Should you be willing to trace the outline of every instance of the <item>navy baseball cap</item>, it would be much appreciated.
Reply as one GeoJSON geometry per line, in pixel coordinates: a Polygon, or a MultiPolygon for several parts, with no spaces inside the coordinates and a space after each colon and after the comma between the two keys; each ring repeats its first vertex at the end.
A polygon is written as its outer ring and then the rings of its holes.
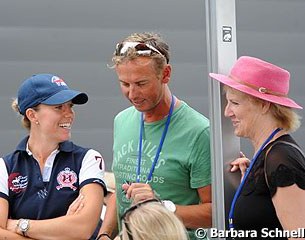
{"type": "Polygon", "coordinates": [[[27,109],[36,106],[40,104],[53,105],[62,104],[66,102],[71,101],[75,104],[85,104],[88,100],[87,94],[74,90],[70,89],[64,81],[60,78],[52,74],[37,74],[25,80],[24,81],[19,88],[18,93],[17,99],[20,113],[24,115],[27,109]]]}

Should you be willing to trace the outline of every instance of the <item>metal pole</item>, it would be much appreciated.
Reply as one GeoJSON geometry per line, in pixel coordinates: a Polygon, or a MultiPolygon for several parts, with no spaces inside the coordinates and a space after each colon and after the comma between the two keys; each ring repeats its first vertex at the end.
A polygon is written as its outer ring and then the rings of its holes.
{"type": "MultiPolygon", "coordinates": [[[[212,165],[212,188],[213,210],[213,228],[220,230],[225,230],[227,225],[227,216],[229,211],[231,200],[235,191],[235,188],[239,181],[235,175],[229,172],[229,163],[236,158],[240,148],[240,139],[234,136],[232,127],[230,121],[224,118],[223,112],[226,102],[223,95],[221,93],[222,89],[219,83],[210,79],[209,82],[209,99],[211,130],[211,143],[212,165]]],[[[213,72],[227,74],[237,57],[236,42],[235,0],[206,0],[206,16],[208,68],[208,72],[213,72]]]]}

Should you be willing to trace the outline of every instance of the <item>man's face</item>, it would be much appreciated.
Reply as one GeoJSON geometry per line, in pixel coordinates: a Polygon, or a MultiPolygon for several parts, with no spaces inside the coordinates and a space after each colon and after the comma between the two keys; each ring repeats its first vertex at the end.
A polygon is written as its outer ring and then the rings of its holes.
{"type": "Polygon", "coordinates": [[[159,76],[154,66],[154,62],[152,59],[145,57],[139,57],[133,60],[125,62],[116,66],[116,71],[120,84],[122,92],[126,97],[138,111],[144,112],[148,112],[154,110],[160,101],[164,94],[164,85],[165,81],[163,71],[159,76]]]}

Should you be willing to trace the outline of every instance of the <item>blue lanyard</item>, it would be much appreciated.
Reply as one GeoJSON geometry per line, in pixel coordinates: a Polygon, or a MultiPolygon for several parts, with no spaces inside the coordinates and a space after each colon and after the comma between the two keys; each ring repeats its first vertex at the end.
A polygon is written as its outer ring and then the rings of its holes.
{"type": "MultiPolygon", "coordinates": [[[[172,95],[171,103],[169,113],[167,119],[159,145],[153,162],[149,173],[147,179],[146,183],[150,181],[152,178],[153,173],[156,165],[159,158],[160,153],[162,149],[163,143],[165,139],[168,129],[170,122],[171,117],[173,112],[174,106],[175,105],[174,96],[172,95]]],[[[137,169],[136,178],[136,182],[140,182],[141,159],[142,155],[142,144],[144,128],[144,124],[143,113],[141,113],[141,123],[140,130],[139,143],[138,158],[137,169]]]]}
{"type": "Polygon", "coordinates": [[[236,203],[237,200],[240,195],[242,189],[248,176],[256,161],[258,157],[264,148],[273,137],[281,130],[283,130],[280,128],[278,128],[274,130],[261,146],[251,161],[250,165],[245,174],[233,198],[230,209],[229,216],[229,227],[230,229],[234,228],[233,220],[234,214],[234,210],[236,203]]]}

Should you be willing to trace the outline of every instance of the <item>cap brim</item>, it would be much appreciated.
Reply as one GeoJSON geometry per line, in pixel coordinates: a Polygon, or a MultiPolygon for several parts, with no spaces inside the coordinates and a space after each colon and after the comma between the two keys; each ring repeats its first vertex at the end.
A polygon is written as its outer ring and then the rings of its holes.
{"type": "Polygon", "coordinates": [[[300,109],[304,109],[293,100],[289,98],[281,96],[277,96],[270,94],[262,93],[254,89],[240,83],[232,79],[225,75],[213,73],[210,73],[209,76],[218,81],[224,84],[242,92],[253,96],[267,101],[281,105],[288,107],[300,109]]]}
{"type": "Polygon", "coordinates": [[[85,104],[88,100],[88,95],[85,93],[80,92],[78,91],[72,90],[68,89],[70,90],[63,90],[57,93],[41,102],[42,104],[51,105],[63,104],[64,103],[70,101],[75,104],[85,104]]]}

